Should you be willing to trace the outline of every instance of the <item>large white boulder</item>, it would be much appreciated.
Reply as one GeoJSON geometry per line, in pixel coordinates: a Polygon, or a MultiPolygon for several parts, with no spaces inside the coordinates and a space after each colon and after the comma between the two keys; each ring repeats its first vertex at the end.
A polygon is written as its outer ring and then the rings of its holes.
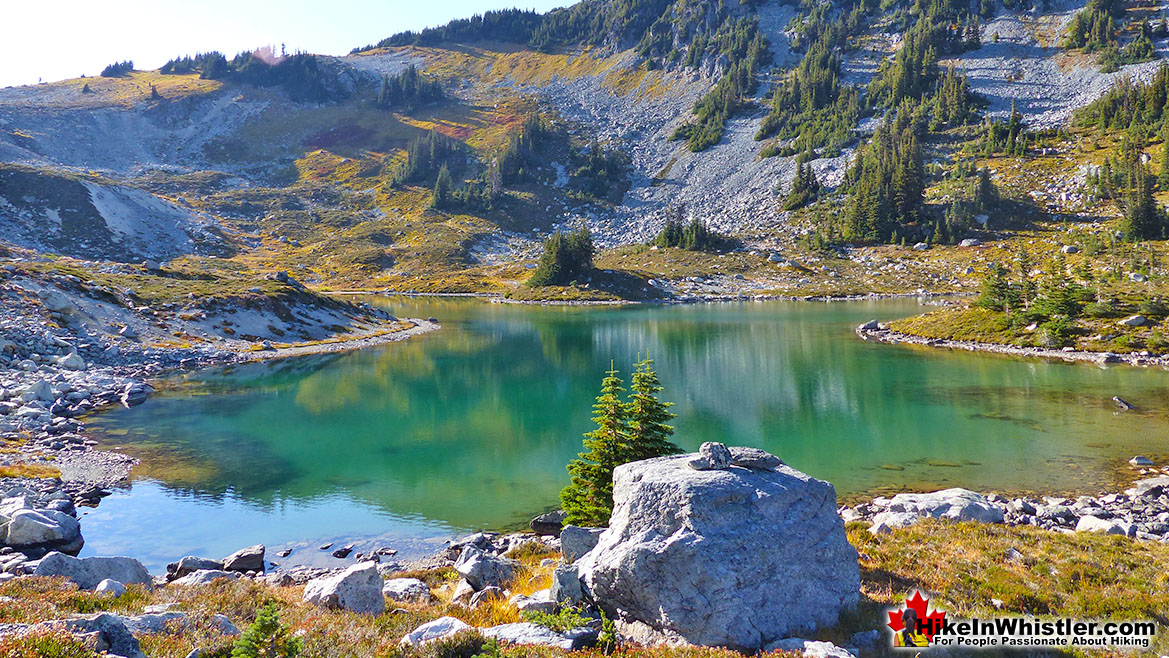
{"type": "Polygon", "coordinates": [[[127,557],[94,557],[78,558],[54,551],[39,561],[33,573],[40,576],[62,576],[74,582],[82,589],[94,589],[103,581],[108,579],[123,584],[140,584],[148,587],[152,586],[151,576],[142,563],[135,559],[127,557]]]}
{"type": "Polygon", "coordinates": [[[225,579],[228,580],[237,580],[241,577],[239,573],[213,569],[199,569],[179,578],[174,579],[169,585],[196,587],[207,585],[217,580],[225,579]]]}
{"type": "MultiPolygon", "coordinates": [[[[834,486],[784,465],[767,468],[749,468],[732,464],[717,469],[702,463],[703,471],[689,465],[698,455],[681,455],[631,463],[618,467],[614,477],[614,508],[609,529],[601,535],[598,545],[575,564],[586,593],[617,622],[620,630],[641,641],[685,641],[693,644],[755,650],[791,634],[837,623],[840,613],[856,606],[860,585],[857,553],[847,540],[837,509],[834,486]]],[[[755,458],[752,463],[776,463],[755,458]]]]}
{"type": "Polygon", "coordinates": [[[1080,517],[1075,528],[1075,532],[1084,532],[1105,534],[1130,536],[1135,534],[1135,527],[1131,524],[1112,519],[1105,519],[1090,515],[1080,517]]]}
{"type": "Polygon", "coordinates": [[[303,600],[319,606],[377,615],[385,611],[385,599],[382,592],[382,579],[374,562],[364,562],[350,567],[334,575],[311,580],[305,587],[303,600]]]}
{"type": "Polygon", "coordinates": [[[985,496],[959,487],[928,493],[908,493],[895,495],[885,507],[885,512],[914,514],[919,517],[930,517],[958,521],[972,521],[996,523],[1002,523],[1004,519],[1004,507],[990,502],[985,496]]]}
{"type": "Polygon", "coordinates": [[[47,509],[19,509],[6,516],[0,516],[0,544],[18,548],[38,546],[55,547],[65,552],[76,553],[81,549],[83,542],[79,523],[76,518],[59,511],[47,509]]]}

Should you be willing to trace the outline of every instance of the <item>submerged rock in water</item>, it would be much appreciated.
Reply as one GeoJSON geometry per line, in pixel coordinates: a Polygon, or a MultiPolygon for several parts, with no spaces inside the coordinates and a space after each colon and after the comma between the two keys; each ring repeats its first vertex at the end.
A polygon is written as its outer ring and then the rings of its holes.
{"type": "Polygon", "coordinates": [[[667,457],[626,464],[615,470],[614,505],[610,528],[602,534],[598,545],[573,565],[588,596],[617,621],[620,629],[635,639],[654,642],[682,640],[694,644],[756,650],[791,634],[837,623],[840,613],[857,605],[860,583],[857,554],[846,538],[832,485],[783,465],[767,470],[731,466],[733,452],[712,446],[702,454],[667,457]],[[698,456],[721,468],[695,470],[693,463],[698,456]]]}

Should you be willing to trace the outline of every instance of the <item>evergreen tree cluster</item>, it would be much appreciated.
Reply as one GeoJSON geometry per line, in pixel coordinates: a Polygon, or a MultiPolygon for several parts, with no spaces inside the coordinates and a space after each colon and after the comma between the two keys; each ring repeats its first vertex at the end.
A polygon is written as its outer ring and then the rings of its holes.
{"type": "Polygon", "coordinates": [[[822,32],[809,48],[790,78],[776,88],[772,96],[770,111],[761,124],[755,139],[760,140],[775,136],[792,142],[786,149],[775,154],[790,155],[805,149],[825,147],[835,151],[854,140],[853,131],[862,109],[860,91],[854,86],[841,84],[841,59],[834,49],[844,41],[844,26],[834,23],[822,32]]]}
{"type": "Polygon", "coordinates": [[[663,389],[650,358],[635,363],[629,395],[623,400],[624,387],[618,371],[611,366],[602,382],[601,391],[595,401],[593,419],[598,428],[585,434],[584,451],[567,466],[571,479],[560,495],[562,507],[567,514],[566,523],[587,526],[606,526],[613,509],[613,472],[622,464],[683,452],[670,439],[674,431],[667,423],[676,416],[668,410],[672,404],[660,401],[658,395],[663,389]]]}
{"type": "Polygon", "coordinates": [[[1010,117],[1006,122],[995,121],[988,117],[984,122],[984,129],[981,147],[982,153],[986,156],[1001,153],[1016,156],[1021,156],[1025,154],[1028,142],[1028,135],[1026,126],[1012,99],[1012,105],[1010,117]]]}
{"type": "Polygon", "coordinates": [[[1072,120],[1077,126],[1094,127],[1102,131],[1128,130],[1133,129],[1148,133],[1160,133],[1165,132],[1167,115],[1166,108],[1169,103],[1169,65],[1161,63],[1152,77],[1146,82],[1137,83],[1127,76],[1122,78],[1098,99],[1076,111],[1072,120]]]}
{"type": "Polygon", "coordinates": [[[571,173],[570,181],[573,188],[589,198],[596,200],[612,199],[624,195],[630,160],[629,156],[620,150],[603,149],[599,142],[593,140],[587,150],[582,152],[574,152],[574,159],[580,162],[571,173]],[[615,190],[621,194],[612,194],[615,190]]]}
{"type": "Polygon", "coordinates": [[[1091,0],[1084,9],[1076,13],[1068,27],[1062,46],[1068,49],[1078,49],[1088,52],[1094,52],[1116,43],[1116,33],[1115,18],[1123,13],[1119,0],[1091,0]]]}
{"type": "Polygon", "coordinates": [[[484,181],[478,180],[468,181],[461,185],[456,185],[449,169],[446,164],[442,164],[439,169],[433,191],[431,205],[433,209],[460,211],[477,210],[484,211],[492,209],[495,196],[489,187],[484,181]]]}
{"type": "Polygon", "coordinates": [[[733,25],[729,45],[721,53],[728,56],[728,69],[711,90],[696,103],[693,109],[695,119],[678,127],[671,138],[686,141],[691,151],[700,152],[718,143],[724,134],[726,121],[734,115],[756,88],[758,69],[771,60],[767,42],[759,31],[757,18],[743,18],[733,25]]]}
{"type": "Polygon", "coordinates": [[[165,63],[160,69],[160,73],[169,75],[173,74],[178,75],[194,73],[198,72],[203,79],[219,79],[225,77],[231,70],[228,61],[224,55],[216,50],[205,53],[199,53],[193,56],[185,56],[172,59],[165,63]]]}
{"type": "Polygon", "coordinates": [[[693,218],[687,223],[682,220],[684,209],[680,208],[676,213],[672,213],[651,244],[661,247],[669,247],[692,251],[711,251],[717,248],[725,242],[725,238],[710,230],[705,223],[697,218],[693,218]]]}
{"type": "Polygon", "coordinates": [[[1024,249],[1016,253],[1014,268],[1001,264],[991,264],[982,282],[980,295],[976,302],[977,306],[1006,314],[1010,326],[1021,328],[1033,323],[1039,326],[1035,336],[1036,344],[1046,347],[1063,347],[1071,343],[1075,320],[1084,311],[1084,302],[1091,298],[1090,292],[1069,275],[1064,257],[1060,254],[1049,261],[1038,282],[1031,279],[1032,263],[1029,255],[1024,249]]]}
{"type": "Polygon", "coordinates": [[[428,184],[437,177],[441,169],[446,168],[461,172],[464,168],[467,156],[463,144],[434,130],[430,130],[411,139],[406,148],[407,156],[406,160],[393,175],[393,183],[398,184],[419,183],[428,184]]]}
{"type": "Polygon", "coordinates": [[[394,75],[383,74],[376,102],[380,108],[397,108],[409,112],[420,106],[439,101],[444,97],[442,86],[436,79],[420,73],[415,65],[411,64],[404,70],[394,75]]]}
{"type": "Polygon", "coordinates": [[[130,60],[108,64],[101,72],[101,77],[123,77],[134,71],[134,63],[130,60]]]}
{"type": "Polygon", "coordinates": [[[530,181],[535,179],[536,168],[542,165],[544,159],[540,157],[545,150],[557,137],[554,128],[546,118],[538,113],[532,113],[525,118],[519,129],[511,133],[507,143],[497,160],[499,173],[503,184],[511,184],[530,181]]]}
{"type": "Polygon", "coordinates": [[[340,80],[335,71],[330,71],[317,56],[306,53],[278,54],[272,47],[267,46],[253,51],[243,51],[230,60],[216,51],[172,59],[162,66],[161,72],[165,74],[181,74],[199,71],[202,79],[224,79],[264,87],[279,87],[285,90],[292,100],[314,102],[337,102],[349,97],[350,91],[340,80]]]}
{"type": "Polygon", "coordinates": [[[543,15],[533,10],[505,9],[475,15],[470,18],[454,20],[442,26],[398,33],[364,48],[354,49],[354,53],[380,48],[408,46],[432,46],[447,42],[456,42],[498,41],[525,44],[532,40],[534,32],[544,19],[543,15]]]}
{"type": "Polygon", "coordinates": [[[528,282],[529,286],[569,285],[592,271],[595,248],[587,225],[578,230],[567,234],[557,231],[545,241],[542,255],[528,282]]]}
{"type": "Polygon", "coordinates": [[[895,232],[905,236],[907,228],[917,222],[922,211],[925,174],[922,154],[913,125],[903,113],[894,121],[887,121],[877,129],[871,141],[858,150],[856,160],[846,177],[849,197],[844,216],[843,237],[848,240],[867,242],[889,242],[895,232]]]}
{"type": "Polygon", "coordinates": [[[781,205],[782,209],[787,211],[799,209],[812,203],[819,197],[821,186],[806,158],[802,158],[797,163],[796,172],[790,188],[781,205]]]}
{"type": "MultiPolygon", "coordinates": [[[[903,42],[893,59],[882,61],[875,78],[868,86],[867,102],[872,107],[897,107],[905,100],[922,101],[939,92],[943,79],[938,68],[939,59],[944,55],[955,54],[980,44],[979,28],[976,17],[960,18],[965,15],[941,0],[934,0],[927,6],[922,6],[925,0],[918,0],[919,12],[917,20],[905,33],[903,42]]],[[[969,100],[966,88],[957,89],[951,81],[950,98],[945,99],[946,115],[957,120],[964,119],[968,111],[969,100]]]]}

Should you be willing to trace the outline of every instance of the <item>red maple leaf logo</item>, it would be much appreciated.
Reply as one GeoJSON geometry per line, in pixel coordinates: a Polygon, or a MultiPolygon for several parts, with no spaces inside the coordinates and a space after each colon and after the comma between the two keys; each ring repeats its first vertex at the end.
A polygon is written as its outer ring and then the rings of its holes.
{"type": "MultiPolygon", "coordinates": [[[[907,607],[913,610],[921,623],[919,627],[922,633],[928,640],[932,641],[936,631],[940,629],[946,615],[945,611],[938,611],[928,612],[929,600],[921,596],[920,592],[915,590],[910,598],[906,600],[907,607]]],[[[903,618],[904,608],[894,611],[888,611],[889,620],[887,624],[894,633],[899,632],[905,628],[903,618]]]]}

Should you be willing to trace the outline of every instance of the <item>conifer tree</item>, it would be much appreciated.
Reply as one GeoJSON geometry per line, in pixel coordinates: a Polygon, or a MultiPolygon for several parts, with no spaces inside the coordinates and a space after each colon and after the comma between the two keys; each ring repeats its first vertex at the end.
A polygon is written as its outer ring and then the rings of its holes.
{"type": "Polygon", "coordinates": [[[432,203],[432,207],[438,208],[442,208],[447,206],[449,202],[453,185],[451,175],[447,167],[444,163],[439,170],[434,189],[432,203]]]}
{"type": "Polygon", "coordinates": [[[566,513],[566,523],[587,526],[604,526],[608,524],[613,505],[613,472],[624,460],[629,448],[629,422],[627,404],[621,399],[625,389],[617,371],[612,365],[602,382],[601,391],[595,401],[593,420],[597,425],[597,429],[585,434],[584,446],[586,450],[567,465],[572,480],[560,493],[562,507],[566,513]]]}
{"type": "Polygon", "coordinates": [[[268,602],[258,611],[256,619],[243,634],[236,639],[231,654],[231,658],[294,658],[300,654],[303,642],[299,638],[291,636],[289,627],[280,623],[275,602],[268,602]]]}
{"type": "Polygon", "coordinates": [[[1157,182],[1158,188],[1162,191],[1169,191],[1169,137],[1163,143],[1161,163],[1157,182]]]}
{"type": "Polygon", "coordinates": [[[669,440],[674,432],[674,428],[666,424],[676,416],[668,410],[674,404],[660,401],[657,395],[663,388],[653,367],[653,361],[648,357],[635,364],[635,370],[632,377],[630,399],[627,406],[629,419],[629,431],[628,450],[625,456],[625,461],[636,461],[680,453],[681,449],[669,440]]]}

